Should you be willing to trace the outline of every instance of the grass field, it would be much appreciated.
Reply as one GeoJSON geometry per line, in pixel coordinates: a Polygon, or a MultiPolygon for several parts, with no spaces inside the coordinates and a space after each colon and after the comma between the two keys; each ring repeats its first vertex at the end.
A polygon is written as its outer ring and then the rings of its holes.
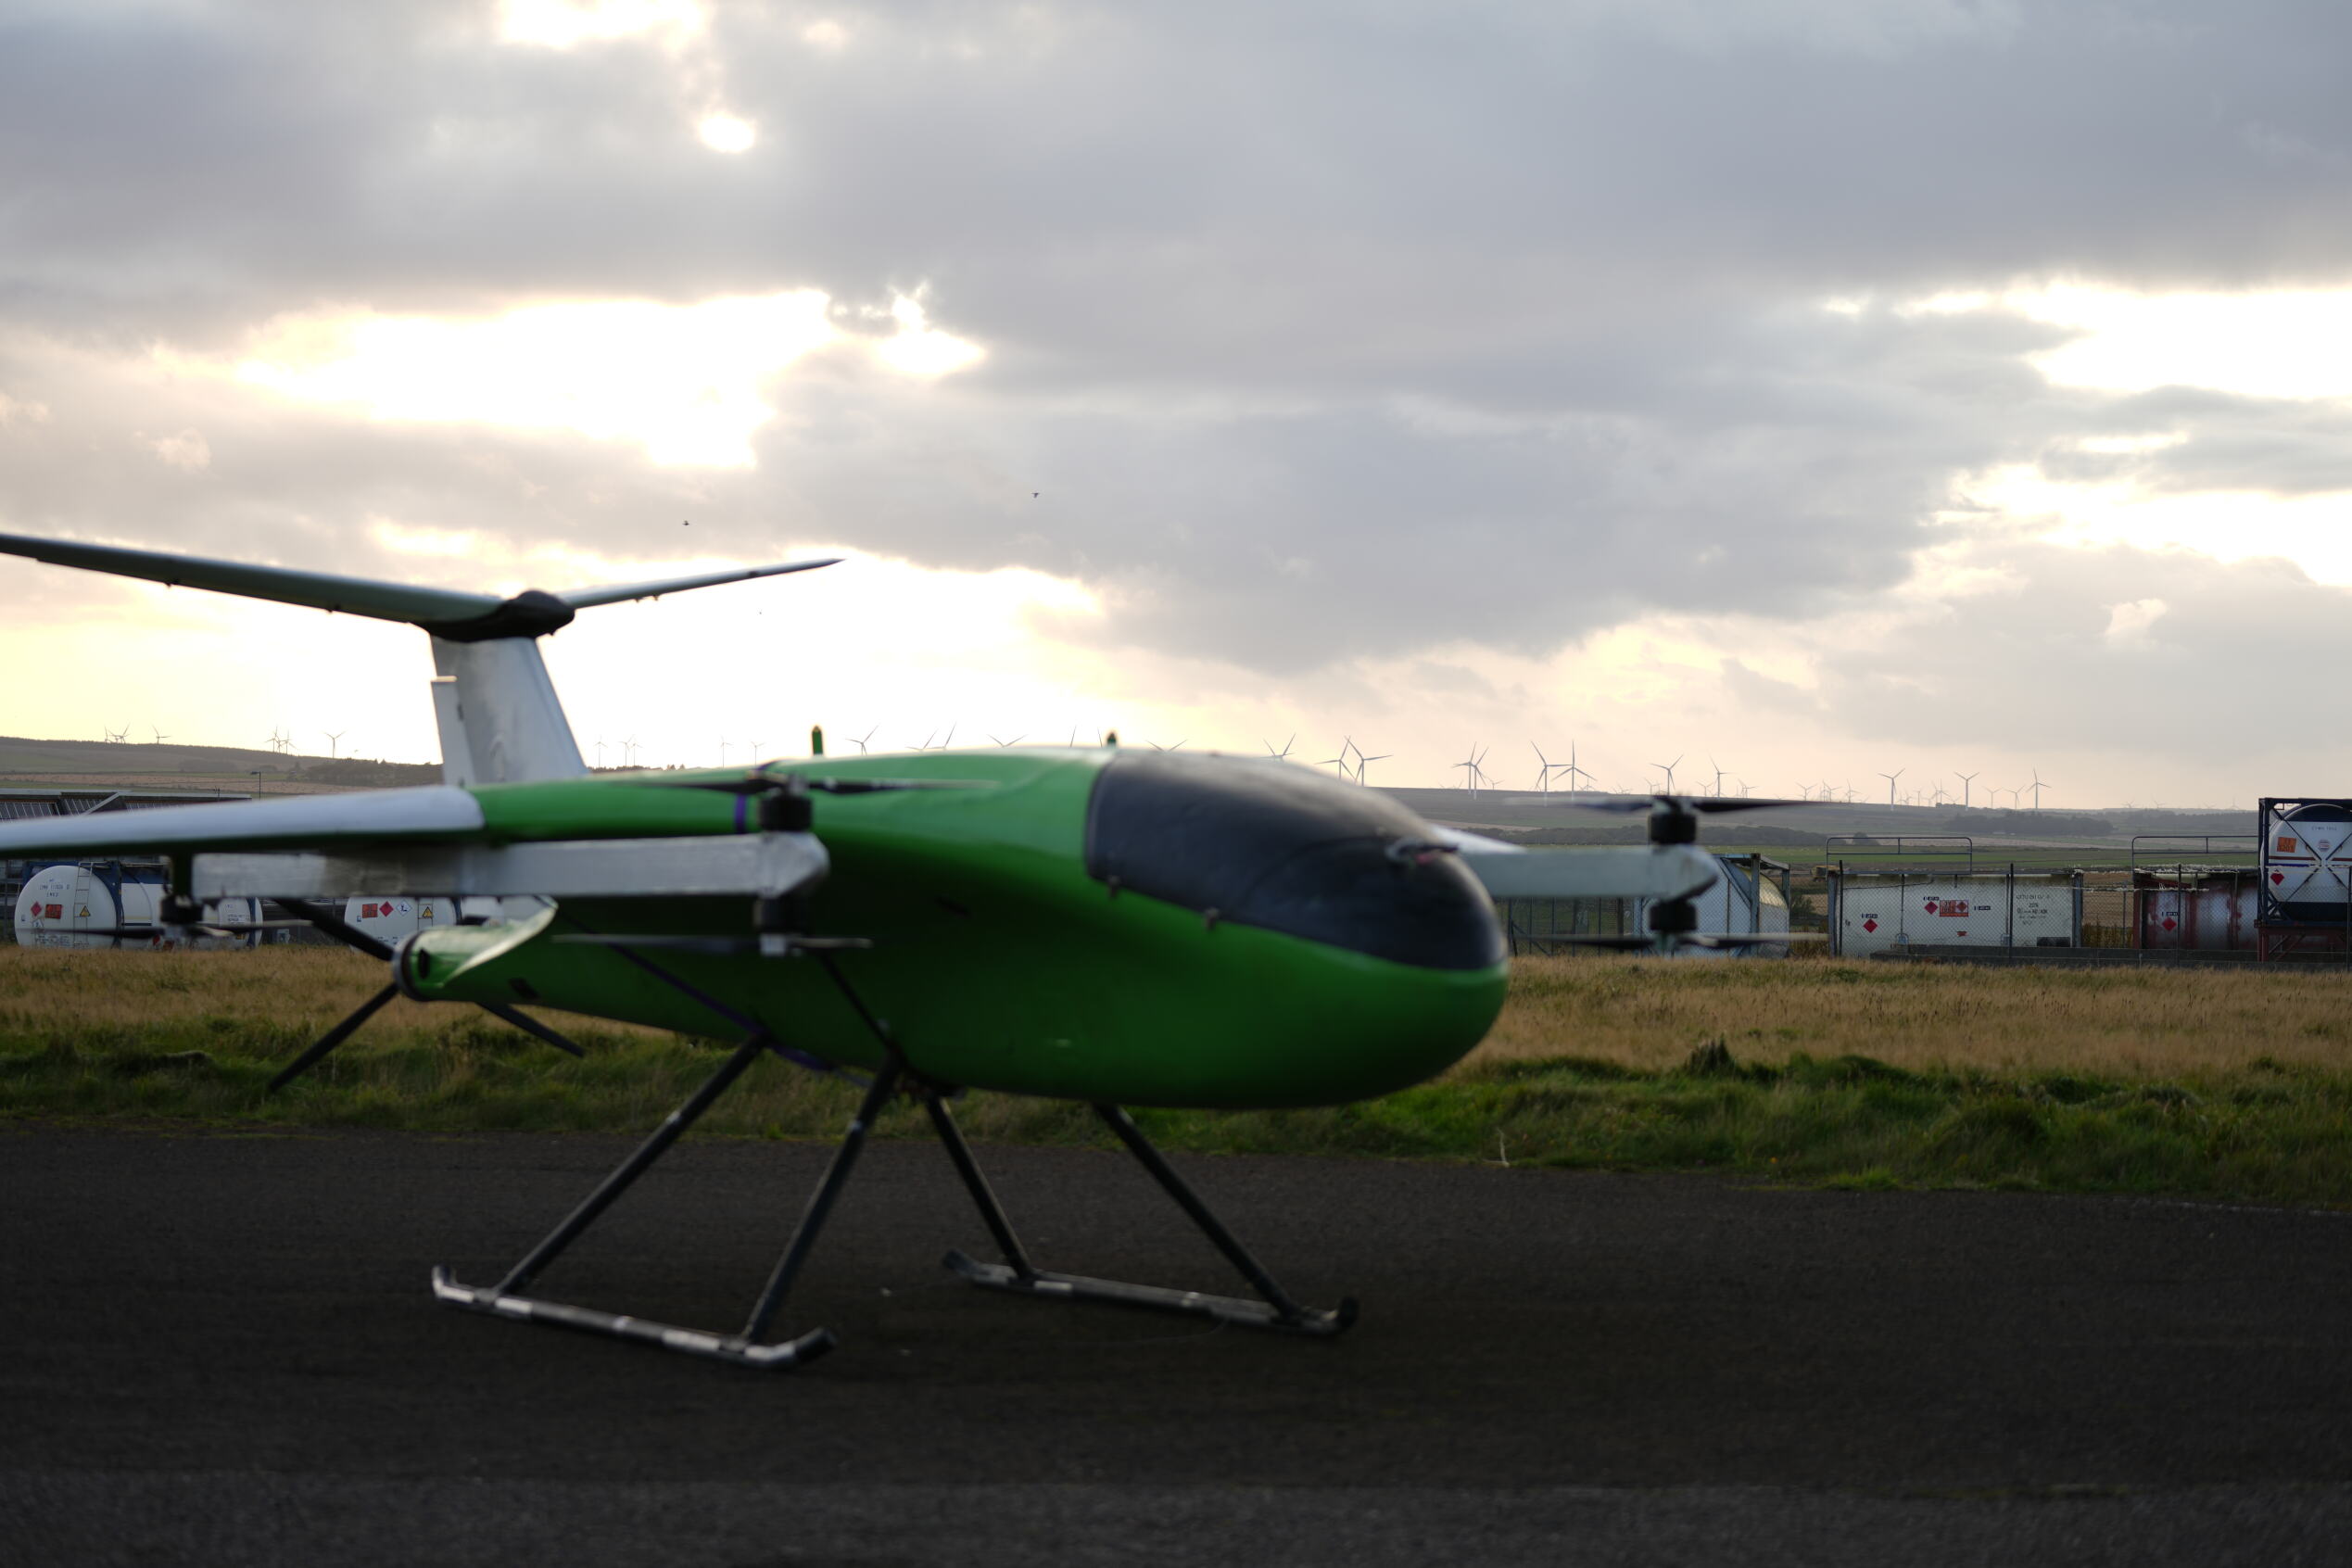
{"type": "MultiPolygon", "coordinates": [[[[1521,961],[1498,1027],[1472,1057],[1437,1081],[1362,1106],[1278,1113],[1150,1113],[1145,1122],[1173,1146],[1201,1150],[1275,1150],[1652,1170],[1706,1169],[1834,1185],[1971,1184],[2352,1205],[2352,975],[2264,971],[1987,969],[1824,961],[1678,963],[1582,958],[1521,961]]],[[[268,1101],[259,1090],[276,1066],[382,983],[382,967],[338,950],[282,948],[247,954],[79,954],[0,946],[0,1117],[297,1126],[361,1125],[436,1131],[649,1128],[714,1065],[709,1047],[652,1031],[552,1018],[591,1053],[576,1063],[471,1009],[394,1004],[305,1084],[268,1101]]],[[[854,1097],[850,1086],[768,1062],[754,1069],[703,1124],[713,1132],[754,1136],[830,1136],[854,1097]]],[[[1094,1124],[1078,1107],[979,1094],[963,1114],[977,1136],[1002,1141],[1095,1142],[1094,1124]]],[[[882,1131],[914,1132],[918,1119],[902,1109],[882,1131]]]]}

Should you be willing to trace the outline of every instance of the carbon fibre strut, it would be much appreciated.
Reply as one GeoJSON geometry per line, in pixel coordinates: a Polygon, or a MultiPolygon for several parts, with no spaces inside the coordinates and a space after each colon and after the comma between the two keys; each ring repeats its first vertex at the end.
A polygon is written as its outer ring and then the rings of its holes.
{"type": "MultiPolygon", "coordinates": [[[[647,971],[749,1031],[743,1043],[661,1126],[494,1286],[465,1286],[444,1267],[433,1270],[432,1287],[436,1299],[454,1308],[605,1335],[757,1369],[778,1370],[813,1361],[837,1343],[829,1329],[818,1327],[785,1340],[765,1338],[845,1185],[874,1121],[896,1092],[904,1064],[899,1051],[852,993],[852,1003],[882,1041],[885,1055],[743,1328],[731,1335],[675,1325],[524,1295],[533,1282],[733,1085],[756,1059],[771,1050],[790,1060],[831,1071],[832,1065],[787,1048],[759,1023],[702,993],[626,946],[621,954],[647,971]]],[[[837,985],[848,989],[828,957],[823,962],[837,985]]]]}
{"type": "Polygon", "coordinates": [[[1167,1163],[1122,1108],[1103,1104],[1093,1107],[1152,1175],[1263,1298],[1258,1301],[1039,1271],[1031,1264],[936,1086],[908,1072],[900,1048],[825,950],[808,952],[883,1049],[883,1058],[742,1330],[728,1335],[528,1296],[531,1284],[704,1114],[762,1055],[771,1051],[798,1061],[816,1061],[785,1047],[766,1029],[692,989],[636,952],[622,950],[640,966],[749,1030],[743,1043],[681,1106],[493,1286],[467,1286],[442,1267],[432,1272],[436,1298],[458,1309],[601,1334],[753,1368],[778,1370],[812,1361],[835,1347],[835,1336],[823,1326],[780,1341],[765,1338],[854,1169],[871,1127],[907,1079],[1006,1262],[991,1266],[952,1250],[944,1264],[977,1284],[1056,1299],[1101,1301],[1206,1316],[1223,1322],[1311,1335],[1335,1335],[1354,1322],[1358,1305],[1348,1298],[1333,1310],[1309,1309],[1290,1297],[1167,1163]]]}
{"type": "Polygon", "coordinates": [[[435,1268],[431,1283],[436,1298],[450,1306],[523,1321],[593,1333],[759,1369],[783,1369],[823,1356],[837,1342],[823,1326],[778,1342],[765,1338],[851,1173],[868,1131],[895,1091],[903,1064],[893,1049],[873,1080],[743,1328],[733,1335],[673,1325],[524,1295],[533,1282],[694,1123],[774,1042],[764,1031],[754,1033],[639,1147],[494,1286],[463,1285],[445,1268],[435,1268]]]}
{"type": "MultiPolygon", "coordinates": [[[[1041,1271],[1031,1264],[936,1085],[917,1079],[914,1090],[1005,1261],[988,1265],[951,1249],[942,1264],[971,1282],[991,1288],[1062,1300],[1091,1300],[1210,1317],[1221,1322],[1319,1336],[1337,1335],[1354,1323],[1359,1309],[1352,1297],[1332,1309],[1309,1309],[1292,1298],[1169,1164],[1121,1106],[1097,1103],[1092,1106],[1155,1180],[1263,1298],[1255,1300],[1041,1271]]],[[[812,954],[867,1029],[896,1061],[897,1045],[842,974],[828,953],[812,954]]]]}
{"type": "Polygon", "coordinates": [[[1049,1299],[1094,1301],[1208,1317],[1223,1323],[1315,1336],[1336,1336],[1351,1326],[1359,1314],[1358,1303],[1350,1296],[1330,1310],[1306,1308],[1291,1297],[1168,1163],[1122,1107],[1100,1103],[1092,1107],[1150,1174],[1263,1299],[1256,1300],[1042,1271],[1031,1262],[942,1098],[928,1087],[919,1092],[934,1127],[1005,1259],[1001,1264],[982,1263],[955,1249],[943,1258],[944,1266],[977,1285],[1049,1299]]]}

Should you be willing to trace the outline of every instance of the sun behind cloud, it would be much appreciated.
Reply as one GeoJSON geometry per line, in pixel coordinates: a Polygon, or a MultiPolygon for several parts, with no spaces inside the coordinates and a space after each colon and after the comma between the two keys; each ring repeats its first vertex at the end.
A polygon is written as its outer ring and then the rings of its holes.
{"type": "Polygon", "coordinates": [[[225,366],[164,352],[169,369],[221,374],[287,398],[354,408],[375,420],[569,429],[597,439],[636,441],[656,465],[724,468],[753,465],[752,434],[774,414],[762,389],[818,348],[842,345],[908,378],[929,380],[967,367],[984,357],[980,346],[932,327],[917,299],[901,296],[890,310],[899,330],[881,338],[843,333],[834,324],[830,297],[821,290],[801,289],[677,305],[640,300],[573,301],[530,306],[482,319],[393,316],[360,310],[290,314],[264,324],[248,354],[225,366]]]}

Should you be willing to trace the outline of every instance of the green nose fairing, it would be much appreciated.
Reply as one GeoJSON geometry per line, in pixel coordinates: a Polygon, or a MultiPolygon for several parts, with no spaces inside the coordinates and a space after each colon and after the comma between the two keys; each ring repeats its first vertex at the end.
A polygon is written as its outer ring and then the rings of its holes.
{"type": "MultiPolygon", "coordinates": [[[[1117,894],[1086,873],[1083,852],[1089,794],[1110,752],[1037,750],[823,759],[803,768],[811,777],[972,779],[983,788],[816,798],[814,830],[831,856],[831,875],[806,903],[811,934],[871,938],[872,950],[839,953],[838,966],[921,1074],[950,1084],[1134,1105],[1234,1107],[1333,1104],[1394,1091],[1444,1069],[1482,1039],[1501,1005],[1505,968],[1424,968],[1203,916],[1130,891],[1117,894]]],[[[579,1010],[727,1040],[744,1031],[610,949],[558,942],[565,932],[749,935],[747,900],[576,901],[525,924],[427,930],[411,945],[408,982],[421,997],[509,1002],[544,997],[579,1010]]],[[[662,787],[618,778],[478,790],[492,829],[512,839],[664,836],[738,832],[739,798],[675,785],[740,778],[740,771],[664,776],[662,787]]],[[[780,1042],[849,1066],[877,1066],[880,1048],[815,960],[647,952],[644,955],[690,986],[765,1026],[780,1042]]]]}

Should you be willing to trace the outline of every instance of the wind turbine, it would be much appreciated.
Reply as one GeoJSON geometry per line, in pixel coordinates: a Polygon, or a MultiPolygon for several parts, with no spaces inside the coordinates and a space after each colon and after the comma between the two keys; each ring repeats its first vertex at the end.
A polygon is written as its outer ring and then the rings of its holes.
{"type": "Polygon", "coordinates": [[[1572,793],[1577,789],[1577,780],[1581,778],[1588,789],[1595,781],[1592,775],[1578,766],[1576,743],[1572,740],[1571,755],[1565,769],[1571,781],[1572,793]]]}
{"type": "Polygon", "coordinates": [[[127,727],[121,730],[110,730],[105,731],[107,740],[110,743],[127,743],[127,727]]]}
{"type": "Polygon", "coordinates": [[[1368,756],[1358,747],[1356,751],[1357,760],[1355,769],[1356,781],[1361,786],[1368,784],[1368,762],[1378,760],[1388,760],[1394,753],[1380,753],[1368,756]]]}
{"type": "Polygon", "coordinates": [[[1726,773],[1710,754],[1709,761],[1714,771],[1715,780],[1713,794],[1717,799],[1722,797],[1722,781],[1726,773]]]}
{"type": "Polygon", "coordinates": [[[990,733],[988,738],[1001,748],[1008,748],[1018,743],[1025,738],[1025,732],[1007,740],[1000,739],[990,733]]]}
{"type": "Polygon", "coordinates": [[[1540,746],[1531,741],[1531,747],[1538,757],[1540,765],[1538,778],[1539,791],[1548,797],[1549,790],[1549,780],[1558,765],[1552,765],[1541,751],[1540,746]]]}
{"type": "Polygon", "coordinates": [[[1479,765],[1485,752],[1473,743],[1472,753],[1461,762],[1452,765],[1465,770],[1465,787],[1473,795],[1476,793],[1479,780],[1485,776],[1479,765]]]}
{"type": "Polygon", "coordinates": [[[752,763],[756,763],[761,760],[761,749],[763,742],[757,739],[753,739],[747,743],[749,755],[747,760],[752,763]]]}
{"type": "MultiPolygon", "coordinates": [[[[868,752],[868,741],[879,729],[879,726],[870,727],[865,736],[851,738],[852,742],[859,746],[862,754],[868,752]]],[[[754,741],[751,743],[756,752],[759,742],[754,741]]]]}
{"type": "Polygon", "coordinates": [[[1808,801],[1812,799],[1811,793],[1812,786],[1801,782],[1799,786],[1801,801],[1808,801]]]}
{"type": "Polygon", "coordinates": [[[1897,803],[1895,782],[1905,769],[1899,769],[1892,773],[1880,773],[1879,776],[1887,779],[1890,785],[1889,803],[1891,807],[1897,803]]]}
{"type": "Polygon", "coordinates": [[[1335,765],[1338,776],[1344,778],[1350,777],[1350,769],[1347,759],[1348,751],[1352,742],[1344,740],[1340,752],[1333,758],[1321,760],[1314,765],[1335,765]]]}
{"type": "Polygon", "coordinates": [[[1674,768],[1684,758],[1681,753],[1671,763],[1652,763],[1649,765],[1662,767],[1666,777],[1666,785],[1664,793],[1671,796],[1675,793],[1674,781],[1674,768]]]}
{"type": "Polygon", "coordinates": [[[151,725],[151,731],[154,737],[153,743],[158,745],[171,737],[151,725]]]}
{"type": "Polygon", "coordinates": [[[731,743],[723,736],[718,740],[720,754],[720,765],[723,768],[727,763],[727,753],[731,743]]]}
{"type": "Polygon", "coordinates": [[[2037,813],[2040,809],[2040,794],[2043,788],[2050,787],[2039,778],[2038,768],[2033,771],[2033,779],[2030,788],[2035,797],[2035,803],[2033,808],[2037,813]]]}
{"type": "Polygon", "coordinates": [[[1156,750],[1171,752],[1182,749],[1187,743],[1188,740],[1181,740],[1171,745],[1163,746],[1156,741],[1147,742],[1156,750]]]}
{"type": "Polygon", "coordinates": [[[1274,760],[1287,760],[1295,744],[1296,737],[1295,731],[1282,749],[1276,752],[1270,740],[1264,742],[1269,754],[1274,760]]]}
{"type": "Polygon", "coordinates": [[[1978,774],[1955,775],[1964,783],[1964,795],[1963,803],[1964,809],[1967,809],[1971,803],[1972,794],[1972,780],[1978,774]]]}
{"type": "Polygon", "coordinates": [[[634,737],[626,739],[621,742],[624,752],[624,766],[629,766],[634,765],[634,753],[639,747],[634,737]]]}
{"type": "Polygon", "coordinates": [[[606,743],[601,736],[594,742],[597,758],[597,766],[601,769],[604,765],[604,754],[606,743]]]}
{"type": "Polygon", "coordinates": [[[324,732],[330,741],[330,754],[331,760],[335,760],[339,754],[339,740],[346,732],[324,732]]]}

